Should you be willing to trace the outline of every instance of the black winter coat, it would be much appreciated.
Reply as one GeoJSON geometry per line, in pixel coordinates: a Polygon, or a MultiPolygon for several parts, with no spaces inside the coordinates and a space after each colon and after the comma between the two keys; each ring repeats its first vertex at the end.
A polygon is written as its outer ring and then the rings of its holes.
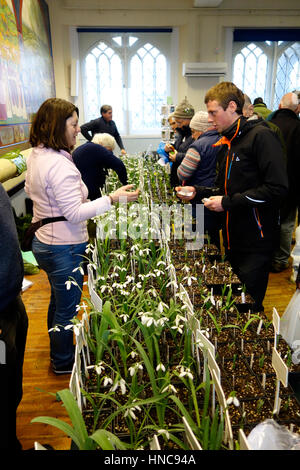
{"type": "Polygon", "coordinates": [[[273,250],[277,239],[279,228],[279,207],[282,199],[286,197],[288,189],[287,175],[282,147],[278,138],[270,128],[256,121],[249,121],[241,116],[233,125],[224,132],[222,138],[232,139],[229,151],[227,145],[223,144],[218,155],[218,162],[216,187],[213,193],[223,194],[222,205],[224,209],[223,218],[223,233],[224,243],[227,250],[250,252],[265,252],[273,250]],[[239,124],[239,130],[234,138],[236,131],[239,124]]]}
{"type": "Polygon", "coordinates": [[[270,121],[278,126],[282,133],[286,145],[287,167],[287,171],[289,184],[288,203],[290,205],[296,206],[300,205],[300,187],[299,183],[300,171],[300,120],[296,114],[291,110],[283,108],[276,111],[270,121]]]}

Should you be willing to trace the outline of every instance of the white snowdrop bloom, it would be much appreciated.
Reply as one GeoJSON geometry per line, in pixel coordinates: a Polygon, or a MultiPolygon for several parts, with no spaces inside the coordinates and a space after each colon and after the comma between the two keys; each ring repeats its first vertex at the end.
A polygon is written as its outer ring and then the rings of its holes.
{"type": "Polygon", "coordinates": [[[145,278],[154,277],[152,278],[156,277],[155,273],[149,272],[149,273],[145,275],[145,278]]]}
{"type": "Polygon", "coordinates": [[[71,290],[70,289],[72,285],[72,284],[76,286],[78,286],[78,284],[74,281],[69,280],[65,282],[65,283],[67,290],[71,290]]]}
{"type": "Polygon", "coordinates": [[[211,295],[210,300],[213,306],[214,304],[214,307],[216,303],[213,295],[212,297],[211,295]]]}
{"type": "Polygon", "coordinates": [[[48,332],[60,332],[60,328],[56,325],[54,327],[49,329],[48,332]]]}
{"type": "Polygon", "coordinates": [[[134,351],[130,351],[132,352],[130,354],[131,358],[135,358],[138,354],[134,351]]]}
{"type": "Polygon", "coordinates": [[[104,388],[105,387],[112,384],[113,382],[113,380],[109,377],[106,376],[104,379],[103,386],[104,384],[104,388]]]}
{"type": "Polygon", "coordinates": [[[179,314],[177,314],[175,320],[175,324],[178,325],[181,321],[186,322],[187,320],[187,319],[179,314]]]}
{"type": "Polygon", "coordinates": [[[151,317],[149,318],[148,316],[148,319],[146,323],[146,326],[149,327],[151,326],[154,321],[155,320],[151,317]]]}
{"type": "Polygon", "coordinates": [[[191,372],[189,368],[185,368],[182,366],[181,366],[179,375],[182,377],[187,376],[192,380],[193,380],[193,374],[191,372]]]}
{"type": "Polygon", "coordinates": [[[84,271],[82,267],[80,266],[77,267],[72,270],[72,272],[77,272],[79,269],[79,272],[83,275],[84,275],[84,271]]]}
{"type": "Polygon", "coordinates": [[[145,278],[145,275],[141,274],[138,274],[138,277],[142,280],[146,279],[145,278]]]}
{"type": "Polygon", "coordinates": [[[164,309],[164,308],[168,308],[168,306],[164,303],[161,301],[158,306],[158,308],[157,308],[160,313],[162,313],[164,309]]]}
{"type": "Polygon", "coordinates": [[[120,294],[126,296],[130,296],[130,292],[127,291],[123,289],[121,289],[120,292],[120,294]]]}
{"type": "Polygon", "coordinates": [[[152,295],[152,296],[156,298],[158,294],[157,293],[156,289],[154,288],[150,289],[146,292],[148,293],[152,295]]]}
{"type": "Polygon", "coordinates": [[[98,375],[100,375],[105,368],[104,369],[103,363],[101,360],[96,366],[95,364],[95,369],[98,375]]]}
{"type": "Polygon", "coordinates": [[[160,435],[165,435],[167,438],[168,440],[170,437],[170,435],[168,431],[163,429],[160,429],[156,432],[160,435]]]}
{"type": "Polygon", "coordinates": [[[181,269],[181,270],[186,272],[186,273],[190,271],[190,267],[186,265],[184,265],[181,269]]]}
{"type": "Polygon", "coordinates": [[[160,261],[157,263],[157,267],[159,267],[161,265],[166,266],[166,262],[162,261],[160,261]]]}
{"type": "Polygon", "coordinates": [[[156,371],[162,370],[164,373],[165,371],[166,370],[164,365],[161,363],[159,363],[156,368],[156,371]]]}
{"type": "Polygon", "coordinates": [[[176,288],[178,288],[178,285],[176,281],[174,280],[172,281],[170,281],[167,285],[166,287],[172,286],[176,288]]]}
{"type": "Polygon", "coordinates": [[[126,392],[126,383],[124,379],[120,379],[119,383],[121,390],[122,394],[124,395],[126,392]]]}
{"type": "Polygon", "coordinates": [[[176,326],[172,326],[171,329],[175,329],[181,334],[183,333],[183,329],[182,331],[183,325],[174,325],[176,326]]]}
{"type": "Polygon", "coordinates": [[[113,272],[110,276],[111,278],[118,277],[119,277],[119,273],[115,272],[113,272]]]}
{"type": "Polygon", "coordinates": [[[129,317],[129,315],[127,314],[120,314],[120,316],[123,320],[124,323],[126,323],[129,317]]]}
{"type": "Polygon", "coordinates": [[[164,388],[161,393],[169,392],[170,393],[177,393],[177,391],[175,387],[171,384],[170,384],[164,388]]]}
{"type": "Polygon", "coordinates": [[[210,337],[209,332],[210,331],[209,328],[208,328],[204,330],[200,330],[200,332],[208,338],[210,337]]]}
{"type": "Polygon", "coordinates": [[[133,410],[133,408],[130,408],[126,410],[124,414],[124,417],[127,417],[129,414],[132,418],[132,419],[136,420],[137,418],[133,410]]]}
{"type": "Polygon", "coordinates": [[[229,405],[233,403],[236,407],[239,407],[240,406],[240,402],[239,401],[235,396],[232,396],[228,398],[226,402],[229,405]]]}

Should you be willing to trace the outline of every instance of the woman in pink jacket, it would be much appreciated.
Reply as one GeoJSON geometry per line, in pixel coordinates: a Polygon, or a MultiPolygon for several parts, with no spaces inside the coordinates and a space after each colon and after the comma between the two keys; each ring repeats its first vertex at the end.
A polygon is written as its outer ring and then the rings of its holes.
{"type": "Polygon", "coordinates": [[[137,200],[139,191],[127,191],[133,187],[129,185],[120,188],[112,194],[91,201],[87,200],[88,190],[81,178],[81,174],[73,162],[71,152],[75,145],[80,128],[78,124],[78,108],[68,101],[56,98],[52,98],[45,101],[38,110],[31,127],[29,140],[33,148],[27,162],[27,170],[25,190],[33,202],[33,222],[50,217],[64,217],[65,220],[49,223],[37,230],[32,245],[32,250],[40,267],[47,273],[51,288],[51,295],[48,313],[48,327],[50,339],[50,354],[53,371],[57,374],[71,373],[74,358],[73,335],[72,330],[64,328],[76,314],[76,307],[80,302],[83,276],[78,268],[83,259],[88,239],[87,220],[111,209],[113,203],[124,197],[129,201],[137,200]],[[72,284],[68,291],[66,284],[69,278],[74,278],[79,287],[72,284]],[[59,331],[52,330],[57,324],[59,331]]]}

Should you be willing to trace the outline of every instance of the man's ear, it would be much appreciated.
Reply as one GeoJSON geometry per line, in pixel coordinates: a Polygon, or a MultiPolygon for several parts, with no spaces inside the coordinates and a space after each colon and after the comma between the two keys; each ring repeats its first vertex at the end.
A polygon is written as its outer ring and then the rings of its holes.
{"type": "Polygon", "coordinates": [[[235,101],[233,101],[233,100],[229,102],[227,109],[229,109],[229,111],[233,114],[235,113],[237,109],[237,105],[235,101]]]}

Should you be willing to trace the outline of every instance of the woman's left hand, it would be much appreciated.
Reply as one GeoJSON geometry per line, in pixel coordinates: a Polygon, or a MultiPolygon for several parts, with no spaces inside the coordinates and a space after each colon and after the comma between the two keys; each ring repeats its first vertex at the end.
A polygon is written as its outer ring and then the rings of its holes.
{"type": "Polygon", "coordinates": [[[126,185],[119,188],[114,192],[110,194],[113,203],[118,202],[120,202],[120,199],[122,200],[121,202],[131,202],[137,200],[139,195],[140,190],[138,188],[134,191],[128,191],[133,188],[133,185],[126,185]]]}

